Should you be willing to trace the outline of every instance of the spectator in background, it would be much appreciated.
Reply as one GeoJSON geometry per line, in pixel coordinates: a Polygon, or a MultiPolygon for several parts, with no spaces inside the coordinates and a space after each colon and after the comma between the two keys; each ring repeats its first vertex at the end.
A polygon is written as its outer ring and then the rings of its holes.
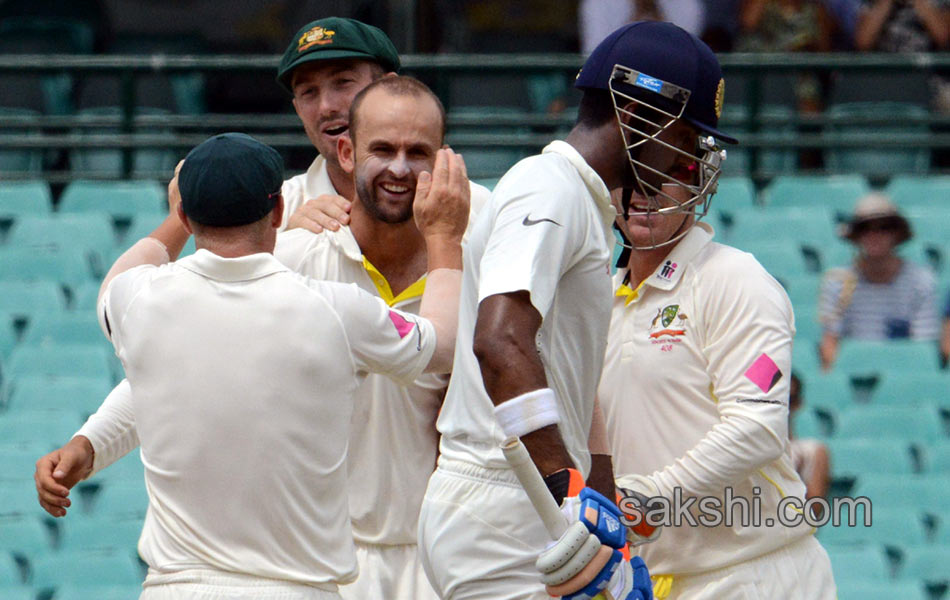
{"type": "Polygon", "coordinates": [[[840,339],[845,338],[876,340],[907,338],[918,340],[936,340],[938,333],[936,283],[933,273],[927,268],[902,259],[895,251],[898,246],[912,237],[910,225],[886,195],[872,192],[858,201],[851,220],[843,228],[843,236],[857,247],[858,254],[850,266],[831,269],[824,275],[819,300],[819,315],[824,331],[818,348],[823,369],[830,369],[838,354],[840,339]]]}
{"type": "MultiPolygon", "coordinates": [[[[793,463],[806,488],[806,499],[826,496],[830,486],[830,462],[828,449],[826,445],[818,439],[810,438],[796,438],[793,431],[794,415],[803,405],[802,395],[803,391],[803,384],[797,374],[793,372],[791,376],[789,398],[789,449],[793,463]]],[[[816,513],[816,519],[822,516],[816,513]]]]}
{"type": "MultiPolygon", "coordinates": [[[[863,5],[859,15],[855,33],[855,46],[858,50],[897,53],[944,51],[950,46],[950,0],[863,0],[863,5]]],[[[950,83],[945,75],[932,76],[929,82],[932,90],[931,97],[935,109],[946,114],[950,113],[950,83]]]]}
{"type": "MultiPolygon", "coordinates": [[[[740,31],[735,50],[745,52],[826,52],[832,49],[832,34],[836,23],[820,0],[743,0],[740,7],[739,16],[740,31]]],[[[823,105],[823,85],[815,73],[803,73],[798,76],[795,86],[796,99],[799,110],[806,113],[821,112],[823,105]]]]}
{"type": "Polygon", "coordinates": [[[943,319],[942,330],[940,340],[940,358],[941,368],[946,369],[950,358],[950,293],[948,293],[943,312],[943,319]]]}
{"type": "Polygon", "coordinates": [[[608,35],[614,31],[621,25],[630,22],[644,20],[658,20],[671,22],[697,36],[703,31],[706,10],[702,0],[581,0],[579,11],[581,52],[587,56],[608,35]]]}

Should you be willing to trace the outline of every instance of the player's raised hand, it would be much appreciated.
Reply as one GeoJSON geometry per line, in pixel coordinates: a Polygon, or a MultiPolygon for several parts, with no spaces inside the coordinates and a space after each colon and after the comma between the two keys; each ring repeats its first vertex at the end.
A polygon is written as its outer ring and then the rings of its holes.
{"type": "Polygon", "coordinates": [[[464,234],[468,221],[470,198],[470,188],[464,161],[460,155],[446,147],[437,151],[435,163],[431,174],[427,172],[420,173],[417,179],[413,208],[415,221],[418,228],[425,237],[438,237],[459,242],[464,234]]]}
{"type": "Polygon", "coordinates": [[[94,449],[88,439],[83,436],[75,436],[64,446],[40,458],[37,462],[34,476],[39,502],[42,508],[55,517],[65,516],[66,509],[72,504],[68,497],[70,489],[77,483],[87,477],[93,470],[94,449]]]}
{"type": "Polygon", "coordinates": [[[179,174],[184,162],[183,158],[176,166],[173,177],[168,184],[168,196],[169,214],[173,216],[177,214],[177,207],[181,202],[181,198],[179,188],[179,174]]]}
{"type": "Polygon", "coordinates": [[[318,234],[325,230],[338,231],[341,226],[349,224],[350,218],[349,213],[352,207],[352,203],[344,197],[333,194],[321,194],[315,198],[308,200],[295,211],[288,221],[287,229],[302,228],[318,234]]]}

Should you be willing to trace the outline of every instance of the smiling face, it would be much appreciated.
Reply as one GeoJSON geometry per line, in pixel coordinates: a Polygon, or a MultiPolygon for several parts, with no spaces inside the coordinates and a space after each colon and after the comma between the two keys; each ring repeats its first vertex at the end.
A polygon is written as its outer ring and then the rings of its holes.
{"type": "Polygon", "coordinates": [[[342,169],[354,174],[357,195],[360,203],[374,219],[388,223],[400,223],[413,219],[412,207],[418,175],[424,171],[431,171],[443,137],[443,123],[440,109],[432,98],[423,94],[392,94],[384,88],[369,90],[358,106],[358,121],[352,134],[354,141],[347,138],[340,141],[339,150],[342,169]]]}
{"type": "Polygon", "coordinates": [[[349,108],[355,96],[375,79],[382,75],[382,68],[369,61],[352,59],[307,62],[295,69],[292,76],[293,104],[297,114],[301,120],[308,138],[321,155],[329,162],[338,165],[337,150],[338,139],[347,132],[349,108]]]}

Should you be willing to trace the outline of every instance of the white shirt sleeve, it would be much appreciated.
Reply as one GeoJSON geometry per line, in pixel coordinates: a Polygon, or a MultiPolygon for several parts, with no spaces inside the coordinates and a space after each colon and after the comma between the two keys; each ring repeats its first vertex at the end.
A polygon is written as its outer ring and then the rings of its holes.
{"type": "Polygon", "coordinates": [[[154,265],[147,264],[138,266],[123,272],[113,278],[99,298],[97,313],[100,326],[105,335],[112,342],[118,354],[121,346],[121,331],[122,321],[130,305],[140,290],[145,286],[159,273],[161,268],[154,265]]]}
{"type": "Polygon", "coordinates": [[[93,474],[107,467],[127,454],[139,445],[139,440],[135,426],[132,393],[128,380],[124,379],[110,393],[96,412],[88,418],[86,422],[75,435],[82,435],[89,439],[95,452],[93,470],[93,474]]]}
{"type": "Polygon", "coordinates": [[[338,314],[349,342],[352,356],[356,370],[363,373],[378,373],[386,375],[405,385],[409,385],[423,373],[435,349],[436,335],[432,324],[424,318],[389,307],[385,302],[352,284],[346,284],[309,280],[311,286],[320,291],[330,302],[338,314]]]}
{"type": "Polygon", "coordinates": [[[561,276],[572,264],[579,246],[578,239],[586,230],[586,220],[575,207],[576,202],[561,198],[543,182],[527,182],[530,187],[525,187],[527,179],[523,176],[514,180],[508,187],[495,190],[494,202],[500,202],[479,267],[478,303],[492,295],[522,291],[528,291],[533,305],[543,318],[550,308],[561,276]]]}
{"type": "Polygon", "coordinates": [[[694,447],[671,465],[653,474],[652,478],[663,495],[671,498],[674,488],[680,487],[685,495],[718,495],[727,486],[777,459],[784,451],[788,438],[788,402],[793,330],[791,305],[782,287],[750,256],[749,260],[736,264],[726,272],[714,273],[715,280],[705,288],[695,305],[704,308],[700,316],[704,338],[703,345],[713,393],[721,420],[694,447]]]}

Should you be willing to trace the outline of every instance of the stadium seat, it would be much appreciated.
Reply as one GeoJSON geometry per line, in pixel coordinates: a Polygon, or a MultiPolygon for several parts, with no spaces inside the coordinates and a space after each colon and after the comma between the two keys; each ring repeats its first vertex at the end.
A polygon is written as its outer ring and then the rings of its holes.
{"type": "Polygon", "coordinates": [[[10,319],[4,317],[0,319],[0,366],[15,346],[17,342],[17,338],[15,333],[13,324],[10,319]]]}
{"type": "Polygon", "coordinates": [[[796,339],[807,340],[816,343],[820,340],[822,329],[818,316],[818,310],[817,305],[813,299],[811,303],[802,301],[797,302],[793,300],[793,308],[795,320],[796,335],[796,339]]]}
{"type": "Polygon", "coordinates": [[[51,530],[41,519],[34,516],[26,516],[24,517],[0,517],[0,554],[9,552],[31,558],[50,552],[53,548],[53,538],[51,530]]]}
{"type": "Polygon", "coordinates": [[[837,411],[852,405],[854,401],[854,389],[850,378],[840,373],[827,373],[817,372],[799,373],[803,386],[802,394],[805,406],[831,408],[837,411]]]}
{"type": "Polygon", "coordinates": [[[919,342],[911,340],[890,340],[882,342],[872,342],[861,340],[846,340],[842,342],[839,355],[833,367],[835,371],[862,376],[872,376],[894,371],[911,372],[937,372],[937,350],[934,342],[919,342]]]}
{"type": "Polygon", "coordinates": [[[20,585],[16,586],[4,584],[2,575],[0,575],[0,598],[7,600],[36,600],[34,590],[26,585],[20,585]]]}
{"type": "Polygon", "coordinates": [[[34,588],[40,590],[55,588],[64,584],[83,585],[124,585],[133,586],[141,583],[144,578],[138,563],[128,552],[107,552],[78,551],[74,552],[60,552],[40,557],[32,563],[32,571],[31,582],[34,588]]]}
{"type": "Polygon", "coordinates": [[[820,207],[813,207],[808,209],[794,208],[776,208],[761,210],[752,210],[736,215],[735,224],[731,232],[730,242],[740,248],[753,247],[757,244],[775,241],[776,232],[794,232],[794,241],[819,246],[833,242],[836,238],[832,213],[820,207]]]}
{"type": "MultiPolygon", "coordinates": [[[[52,210],[52,196],[49,184],[45,181],[36,180],[34,181],[5,181],[0,188],[0,219],[16,218],[25,215],[48,215],[52,210]]],[[[2,165],[4,159],[0,158],[0,171],[6,170],[2,165]]]]}
{"type": "Polygon", "coordinates": [[[65,310],[66,306],[66,299],[62,288],[56,283],[49,281],[21,282],[15,281],[0,281],[0,313],[18,318],[23,317],[27,318],[34,313],[45,311],[53,312],[65,310]]]}
{"type": "Polygon", "coordinates": [[[815,305],[818,299],[819,287],[821,280],[820,274],[815,273],[809,273],[802,275],[784,275],[778,279],[785,289],[793,306],[797,310],[799,306],[804,306],[815,305]]]}
{"type": "Polygon", "coordinates": [[[10,386],[10,395],[7,402],[9,411],[32,410],[68,410],[85,415],[96,411],[113,387],[111,377],[72,376],[51,378],[43,375],[21,375],[10,386]]]}
{"type": "Polygon", "coordinates": [[[101,281],[90,281],[83,284],[74,291],[70,306],[71,311],[75,311],[79,312],[86,311],[92,311],[94,314],[97,309],[97,301],[98,295],[101,285],[101,281]]]}
{"type": "Polygon", "coordinates": [[[844,581],[857,578],[867,581],[883,582],[889,579],[890,569],[883,548],[876,545],[869,545],[857,548],[826,548],[831,562],[835,579],[844,581]]]}
{"type": "MultiPolygon", "coordinates": [[[[42,171],[42,151],[36,148],[22,147],[7,147],[0,150],[0,173],[20,176],[38,176],[42,171]]],[[[0,134],[22,136],[28,139],[36,139],[41,137],[40,131],[30,127],[16,127],[11,124],[15,119],[19,121],[38,118],[41,114],[34,110],[23,108],[16,108],[0,107],[0,122],[7,121],[10,125],[0,128],[0,134]]],[[[6,77],[0,76],[0,86],[6,77]]]]}
{"type": "Polygon", "coordinates": [[[74,344],[28,345],[20,344],[13,351],[7,364],[7,376],[15,377],[19,375],[74,376],[109,378],[113,376],[110,351],[101,344],[74,344]]]}
{"type": "MultiPolygon", "coordinates": [[[[801,374],[807,376],[811,374],[819,374],[821,370],[819,363],[817,348],[817,341],[806,337],[802,335],[796,335],[793,342],[792,357],[792,368],[801,374]]],[[[806,389],[806,403],[808,402],[807,395],[808,393],[806,389]]]]}
{"type": "Polygon", "coordinates": [[[0,597],[7,598],[5,594],[6,590],[17,590],[23,583],[23,579],[21,575],[20,570],[11,554],[6,552],[0,552],[0,592],[3,592],[0,597]]]}
{"type": "Polygon", "coordinates": [[[774,277],[778,279],[789,276],[803,276],[814,272],[810,270],[800,244],[793,240],[777,240],[775,241],[761,241],[751,245],[736,245],[740,249],[752,253],[761,265],[774,277]]]}
{"type": "Polygon", "coordinates": [[[950,476],[940,475],[900,475],[870,474],[860,476],[851,496],[866,496],[871,500],[876,509],[890,507],[914,508],[938,515],[945,514],[946,508],[946,500],[950,495],[950,476]]]}
{"type": "Polygon", "coordinates": [[[822,418],[816,411],[806,406],[799,410],[792,419],[792,428],[796,438],[826,438],[830,433],[831,428],[829,423],[822,418]]]}
{"type": "Polygon", "coordinates": [[[908,580],[916,579],[935,584],[950,584],[950,570],[948,566],[950,562],[950,545],[929,545],[909,548],[906,553],[899,574],[900,578],[908,580]]]}
{"type": "Polygon", "coordinates": [[[867,582],[849,578],[841,581],[837,581],[837,600],[929,600],[929,596],[920,582],[910,581],[876,582],[867,582]]]}
{"type": "MultiPolygon", "coordinates": [[[[909,135],[914,139],[925,141],[929,135],[927,124],[910,124],[905,118],[925,118],[929,115],[926,109],[914,104],[895,102],[854,102],[830,106],[826,112],[830,120],[828,132],[842,136],[847,140],[862,142],[869,133],[881,134],[909,135]],[[885,119],[884,123],[855,122],[854,119],[885,119]]],[[[900,173],[926,173],[930,163],[930,154],[927,148],[905,149],[886,147],[876,147],[865,143],[855,146],[832,148],[826,151],[826,161],[829,171],[843,173],[859,173],[880,177],[900,173]]]]}
{"type": "Polygon", "coordinates": [[[35,281],[44,280],[56,282],[74,290],[86,281],[93,279],[90,265],[78,251],[38,251],[34,249],[22,248],[0,247],[0,281],[35,281]]]}
{"type": "MultiPolygon", "coordinates": [[[[69,411],[57,412],[51,411],[23,410],[14,412],[8,412],[0,416],[0,439],[7,445],[46,442],[57,447],[68,441],[83,422],[78,412],[69,411]]],[[[35,502],[35,489],[31,486],[26,490],[32,494],[35,502]]]]}
{"type": "Polygon", "coordinates": [[[829,549],[866,544],[897,547],[902,549],[911,546],[926,543],[927,534],[922,518],[922,514],[908,513],[907,509],[895,508],[874,507],[872,502],[871,526],[865,526],[865,508],[858,507],[854,528],[847,523],[847,515],[842,515],[841,526],[834,527],[830,523],[820,528],[818,535],[821,543],[829,549]]]}
{"type": "MultiPolygon", "coordinates": [[[[46,514],[38,503],[35,484],[28,480],[26,481],[0,481],[0,517],[27,517],[40,518],[46,514]]],[[[5,428],[0,421],[0,432],[5,428]]],[[[0,556],[5,556],[4,552],[0,552],[0,556]]],[[[4,583],[0,575],[0,584],[4,583]]]]}
{"type": "Polygon", "coordinates": [[[168,213],[166,191],[161,185],[154,181],[141,180],[131,181],[100,181],[78,180],[69,184],[64,190],[60,198],[59,209],[60,213],[83,212],[106,212],[114,218],[130,219],[140,214],[152,214],[164,216],[168,213]]]}
{"type": "Polygon", "coordinates": [[[905,406],[928,404],[950,405],[950,375],[943,371],[888,370],[881,375],[877,384],[871,391],[871,401],[875,404],[882,405],[905,406]]]}
{"type": "Polygon", "coordinates": [[[138,519],[99,518],[86,515],[79,515],[74,519],[67,519],[60,521],[60,537],[59,550],[67,552],[97,550],[111,550],[134,554],[143,526],[143,521],[138,519]]]}
{"type": "Polygon", "coordinates": [[[934,245],[938,247],[946,242],[950,231],[950,204],[937,206],[920,207],[907,210],[905,214],[910,222],[914,236],[914,240],[923,245],[934,245]]]}
{"type": "Polygon", "coordinates": [[[950,440],[943,439],[936,442],[928,446],[924,451],[924,466],[925,472],[937,475],[945,475],[950,476],[950,440]]]}
{"type": "MultiPolygon", "coordinates": [[[[27,484],[33,480],[36,460],[46,452],[39,452],[31,444],[24,447],[6,447],[0,448],[0,481],[18,482],[27,484]]],[[[16,418],[3,415],[0,419],[16,418]]]]}
{"type": "Polygon", "coordinates": [[[734,223],[736,216],[755,209],[756,192],[752,180],[747,177],[739,176],[724,176],[719,179],[716,192],[711,201],[711,213],[719,216],[719,222],[727,228],[731,227],[734,223]]]}
{"type": "Polygon", "coordinates": [[[97,600],[125,600],[138,598],[142,591],[141,585],[88,585],[64,584],[56,588],[54,600],[88,600],[93,598],[97,600]]]}
{"type": "Polygon", "coordinates": [[[819,207],[843,214],[849,214],[857,200],[870,191],[867,181],[858,175],[819,176],[797,175],[779,175],[766,188],[763,195],[764,203],[767,208],[791,207],[808,208],[819,207]]]}
{"type": "Polygon", "coordinates": [[[827,441],[831,458],[832,470],[835,477],[844,477],[857,478],[862,475],[879,473],[910,474],[914,471],[914,462],[909,444],[898,441],[886,439],[834,439],[827,441]]]}
{"type": "Polygon", "coordinates": [[[101,517],[124,518],[144,518],[148,507],[148,497],[143,480],[112,481],[103,484],[92,501],[91,509],[86,512],[101,517]]]}
{"type": "Polygon", "coordinates": [[[101,268],[102,258],[111,251],[117,241],[110,217],[104,213],[84,213],[80,214],[53,215],[46,217],[23,217],[15,222],[8,235],[7,245],[11,246],[51,251],[80,251],[88,254],[94,262],[92,266],[101,268]]]}
{"type": "Polygon", "coordinates": [[[940,199],[950,197],[950,176],[942,175],[895,175],[888,183],[885,190],[895,204],[902,210],[925,209],[934,207],[935,199],[940,199]]]}
{"type": "Polygon", "coordinates": [[[921,406],[913,407],[869,405],[865,406],[853,406],[841,412],[836,434],[838,439],[852,439],[867,438],[877,440],[883,439],[932,442],[942,437],[943,433],[938,412],[933,406],[921,406]]]}
{"type": "Polygon", "coordinates": [[[22,343],[30,345],[69,344],[93,344],[102,343],[112,348],[100,328],[95,311],[77,311],[74,312],[35,313],[23,334],[22,343]]]}
{"type": "MultiPolygon", "coordinates": [[[[176,143],[176,135],[171,131],[163,128],[149,127],[138,127],[136,133],[159,137],[165,142],[162,147],[142,147],[131,150],[131,172],[133,176],[156,178],[172,177],[177,160],[178,153],[170,149],[176,143]]],[[[81,176],[92,174],[101,176],[114,177],[123,175],[123,150],[108,148],[76,148],[70,152],[70,166],[73,172],[81,176]]],[[[77,117],[89,121],[100,120],[104,117],[113,117],[117,121],[123,110],[117,106],[84,109],[77,112],[77,117]]],[[[92,137],[121,133],[118,125],[102,125],[94,127],[90,126],[77,130],[77,135],[92,137]]],[[[136,107],[136,115],[168,115],[168,111],[156,108],[136,107]]]]}

